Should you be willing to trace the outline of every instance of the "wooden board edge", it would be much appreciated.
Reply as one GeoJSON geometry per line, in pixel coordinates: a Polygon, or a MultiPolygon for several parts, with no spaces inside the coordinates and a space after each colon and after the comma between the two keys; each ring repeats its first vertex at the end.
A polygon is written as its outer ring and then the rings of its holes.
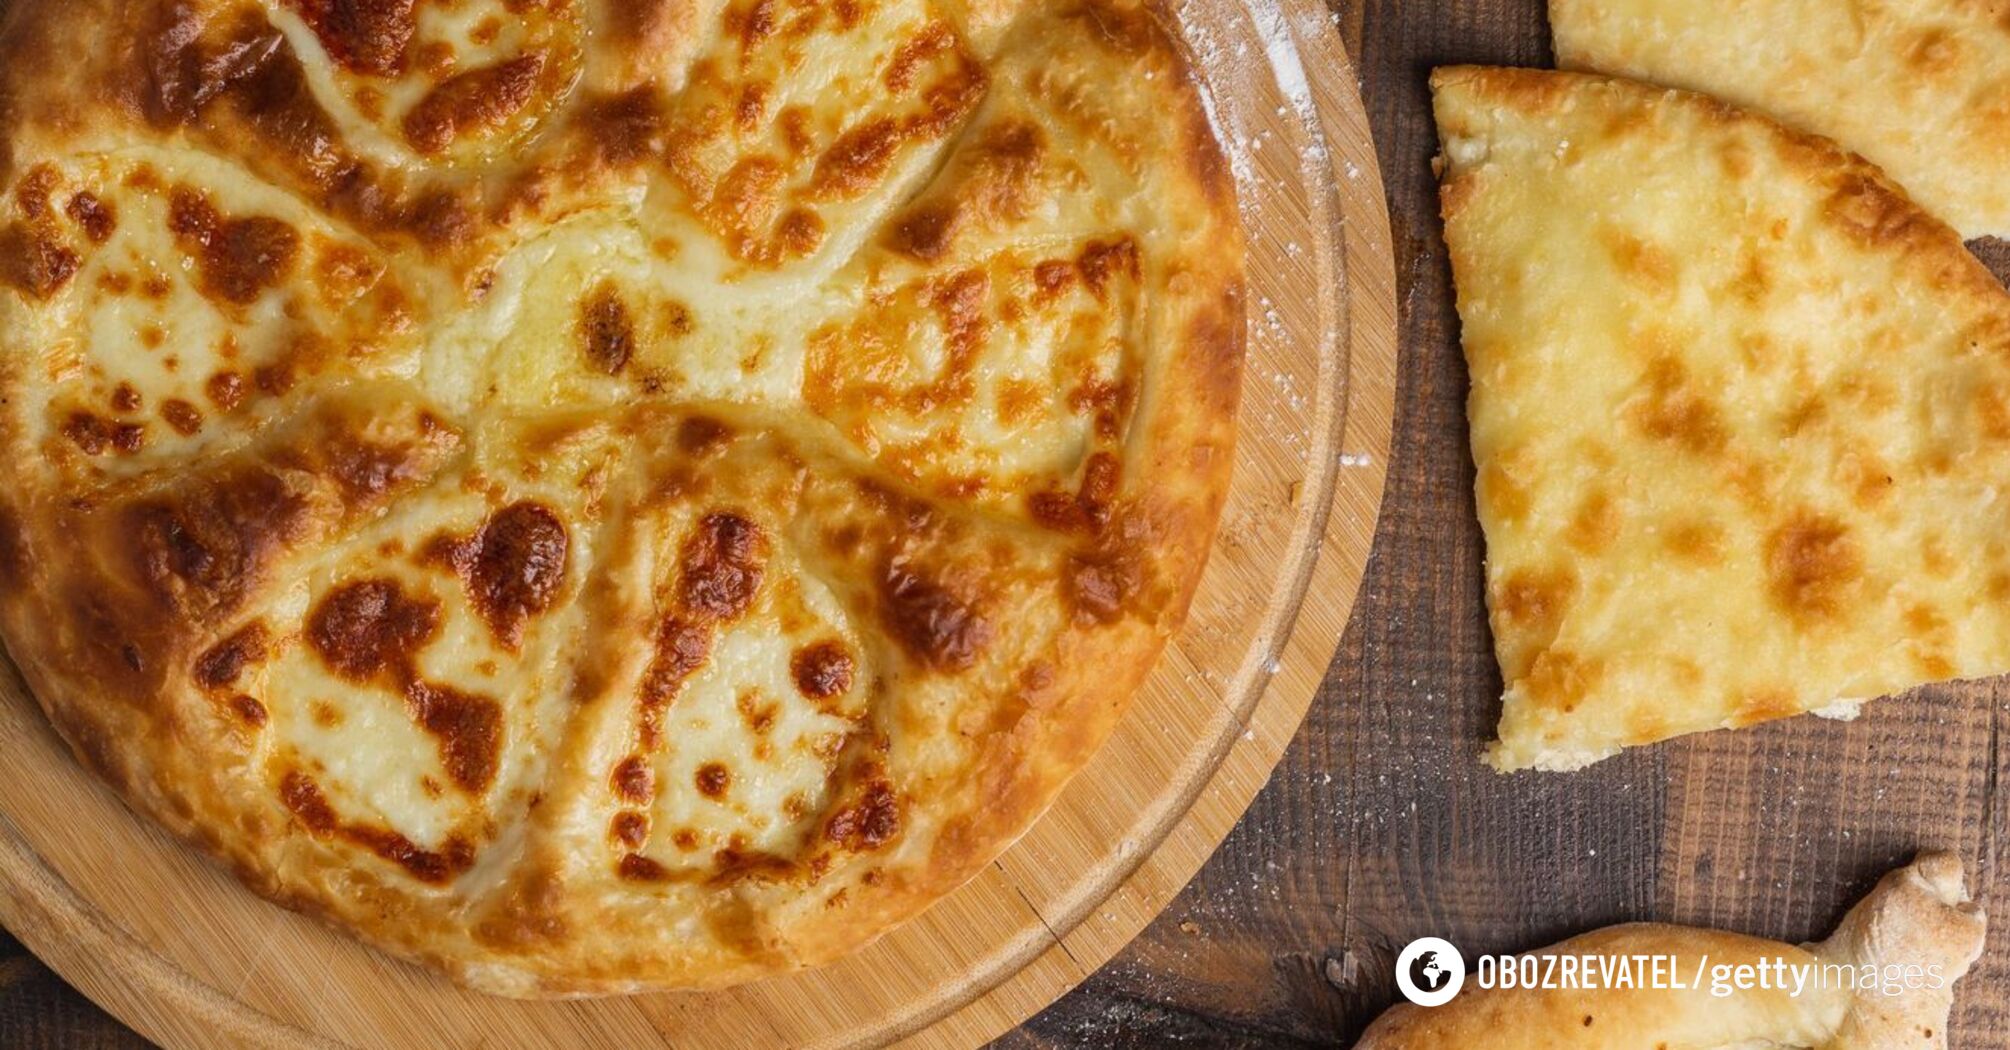
{"type": "Polygon", "coordinates": [[[263,1014],[184,973],[86,901],[27,846],[24,836],[4,814],[0,814],[0,923],[46,965],[120,1021],[156,1044],[234,1047],[298,1047],[307,1050],[342,1050],[337,1045],[263,1014]]]}

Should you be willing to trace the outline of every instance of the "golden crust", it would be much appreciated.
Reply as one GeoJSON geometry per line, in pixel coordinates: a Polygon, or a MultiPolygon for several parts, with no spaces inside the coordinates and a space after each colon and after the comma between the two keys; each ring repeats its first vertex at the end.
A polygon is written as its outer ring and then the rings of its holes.
{"type": "Polygon", "coordinates": [[[2010,190],[1996,176],[2010,161],[2010,39],[2001,5],[1981,0],[1913,0],[1907,3],[1813,4],[1778,0],[1549,0],[1549,15],[1561,68],[1622,76],[1703,92],[1835,139],[1884,168],[1927,209],[1969,237],[2010,234],[2010,190]]]}
{"type": "Polygon", "coordinates": [[[1589,1049],[1649,1046],[1815,1046],[1851,1050],[1882,1050],[1902,1046],[1944,1047],[1954,984],[1982,953],[1986,917],[1966,896],[1959,859],[1947,854],[1928,854],[1887,876],[1848,913],[1829,940],[1801,947],[1736,933],[1648,923],[1615,926],[1580,935],[1532,953],[1622,963],[1628,959],[1669,958],[1671,971],[1660,980],[1683,983],[1682,988],[1629,986],[1592,989],[1466,989],[1444,1006],[1428,1009],[1402,1004],[1384,1013],[1364,1034],[1356,1050],[1483,1046],[1589,1049]],[[1746,988],[1734,983],[1738,967],[1749,967],[1746,988]],[[1756,987],[1759,967],[1769,968],[1770,983],[1756,987]]]}
{"type": "Polygon", "coordinates": [[[0,636],[63,738],[139,810],[229,865],[254,890],[492,993],[547,997],[723,985],[830,960],[869,941],[965,881],[1027,827],[1107,735],[1192,597],[1228,483],[1242,352],[1241,253],[1233,192],[1183,59],[1155,9],[1105,0],[1037,7],[739,3],[464,5],[458,35],[435,40],[395,2],[356,12],[312,3],[18,0],[0,25],[0,207],[10,248],[0,296],[0,636]]]}
{"type": "Polygon", "coordinates": [[[1849,703],[1944,679],[1995,674],[2010,666],[2010,630],[1999,601],[2010,575],[1993,505],[2010,422],[2010,299],[1958,239],[1868,163],[1825,140],[1689,93],[1579,74],[1457,67],[1433,76],[1446,167],[1442,203],[1473,385],[1470,405],[1479,512],[1488,541],[1488,600],[1506,691],[1500,741],[1489,757],[1499,768],[1573,768],[1637,744],[1812,711],[1847,714],[1849,703]]]}

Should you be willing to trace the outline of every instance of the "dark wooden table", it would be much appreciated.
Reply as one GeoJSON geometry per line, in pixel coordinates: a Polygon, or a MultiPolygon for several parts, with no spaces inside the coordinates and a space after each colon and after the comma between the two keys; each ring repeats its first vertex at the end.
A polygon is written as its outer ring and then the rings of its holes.
{"type": "MultiPolygon", "coordinates": [[[[1925,846],[1957,849],[1982,900],[2000,914],[1983,960],[1960,986],[1952,1043],[1961,1050],[2010,1049],[2010,872],[2005,869],[2010,796],[1997,790],[2010,714],[2010,681],[1932,687],[1876,705],[1850,725],[1805,718],[1741,732],[1708,734],[1621,756],[1576,774],[1497,777],[1477,761],[1497,715],[1500,684],[1483,615],[1481,558],[1463,416],[1465,380],[1427,161],[1436,148],[1423,81],[1430,66],[1450,62],[1550,64],[1542,0],[1329,0],[1361,77],[1390,199],[1402,317],[1402,364],[1387,499],[1361,599],[1321,694],[1273,781],[1200,876],[1136,942],[1085,985],[1003,1040],[1001,1047],[1330,1046],[1350,1039],[1392,999],[1392,954],[1415,935],[1444,935],[1468,952],[1526,949],[1590,927],[1639,918],[1706,924],[1793,940],[1818,938],[1882,874],[1925,846]]],[[[145,1046],[6,939],[0,937],[0,1049],[120,1050],[145,1046]]],[[[1988,244],[1980,252],[2008,276],[2010,252],[1988,244]]]]}

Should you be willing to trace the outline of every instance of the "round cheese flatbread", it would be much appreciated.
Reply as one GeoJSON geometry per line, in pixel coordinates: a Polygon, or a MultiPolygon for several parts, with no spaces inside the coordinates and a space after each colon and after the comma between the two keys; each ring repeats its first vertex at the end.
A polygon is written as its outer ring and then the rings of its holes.
{"type": "Polygon", "coordinates": [[[60,734],[137,809],[229,864],[253,889],[492,993],[563,996],[725,984],[817,963],[862,945],[966,880],[1020,834],[1100,744],[1187,608],[1228,483],[1243,341],[1240,235],[1232,187],[1185,62],[1157,9],[1126,1],[840,0],[13,0],[0,37],[0,635],[60,734]]]}

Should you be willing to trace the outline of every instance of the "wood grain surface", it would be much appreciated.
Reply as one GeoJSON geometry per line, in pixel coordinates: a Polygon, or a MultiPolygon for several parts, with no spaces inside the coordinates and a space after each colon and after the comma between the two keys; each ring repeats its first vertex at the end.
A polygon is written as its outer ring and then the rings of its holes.
{"type": "MultiPolygon", "coordinates": [[[[1423,84],[1429,67],[1450,61],[1545,65],[1550,59],[1541,0],[1335,0],[1332,11],[1360,73],[1392,213],[1403,342],[1393,456],[1382,521],[1359,605],[1312,712],[1268,788],[1205,869],[1145,933],[1079,989],[1000,1042],[1004,1047],[1330,1046],[1350,1038],[1392,999],[1389,963],[1397,946],[1422,933],[1446,935],[1470,952],[1526,948],[1607,922],[1643,918],[1705,923],[1787,939],[1818,937],[1881,873],[1927,845],[1954,848],[1967,860],[1970,883],[1998,916],[1983,960],[1961,985],[1951,1037],[1960,1050],[2010,1047],[2010,879],[2002,841],[2010,805],[1998,788],[2010,695],[2006,681],[1934,687],[1870,706],[1854,724],[1801,719],[1646,748],[1572,775],[1495,776],[1477,762],[1498,710],[1499,680],[1482,611],[1481,540],[1474,520],[1463,416],[1465,381],[1427,162],[1436,145],[1423,84]]],[[[0,1047],[109,1049],[143,1046],[8,943],[0,944],[0,1047]]],[[[1976,246],[2000,275],[2010,275],[2010,250],[1976,246]]]]}

